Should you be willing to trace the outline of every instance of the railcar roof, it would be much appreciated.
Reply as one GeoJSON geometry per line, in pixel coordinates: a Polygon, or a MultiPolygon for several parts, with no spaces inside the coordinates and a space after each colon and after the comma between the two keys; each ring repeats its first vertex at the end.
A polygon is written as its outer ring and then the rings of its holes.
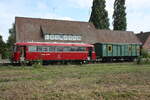
{"type": "Polygon", "coordinates": [[[19,42],[15,43],[15,45],[26,46],[33,46],[31,45],[37,46],[35,45],[44,46],[76,46],[89,47],[95,47],[93,45],[82,43],[44,43],[40,42],[42,43],[38,42],[19,42]]]}

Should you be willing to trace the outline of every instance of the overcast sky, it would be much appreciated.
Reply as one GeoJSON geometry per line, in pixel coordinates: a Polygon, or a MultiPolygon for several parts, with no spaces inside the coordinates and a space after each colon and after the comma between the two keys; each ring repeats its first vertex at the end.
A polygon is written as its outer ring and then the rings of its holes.
{"type": "MultiPolygon", "coordinates": [[[[40,18],[59,19],[67,20],[82,21],[88,21],[90,16],[92,3],[93,0],[0,0],[0,35],[2,35],[5,41],[6,40],[7,40],[9,34],[8,33],[8,29],[12,27],[12,24],[15,20],[15,16],[26,17],[40,18]]],[[[150,31],[150,0],[126,0],[126,4],[127,8],[126,13],[127,11],[127,20],[128,26],[127,30],[129,31],[133,31],[136,33],[137,33],[141,31],[147,32],[145,31],[150,31]]],[[[107,7],[106,7],[109,13],[110,23],[112,24],[113,5],[114,1],[115,0],[106,0],[107,4],[107,7]]],[[[112,25],[111,28],[112,30],[112,25]]]]}

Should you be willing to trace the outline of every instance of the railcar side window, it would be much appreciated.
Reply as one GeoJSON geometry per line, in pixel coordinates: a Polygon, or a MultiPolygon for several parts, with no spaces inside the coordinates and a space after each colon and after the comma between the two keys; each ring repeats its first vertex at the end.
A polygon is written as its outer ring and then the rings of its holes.
{"type": "Polygon", "coordinates": [[[71,47],[71,51],[78,51],[78,47],[71,47]]]}
{"type": "Polygon", "coordinates": [[[137,51],[140,51],[140,46],[137,46],[137,51]]]}
{"type": "Polygon", "coordinates": [[[86,48],[84,47],[78,47],[78,51],[86,51],[86,48]]]}
{"type": "Polygon", "coordinates": [[[63,50],[64,52],[71,51],[71,47],[64,47],[63,50]]]}
{"type": "Polygon", "coordinates": [[[79,47],[71,46],[73,47],[65,46],[29,46],[29,52],[55,52],[53,51],[60,52],[64,52],[62,51],[67,52],[74,51],[75,52],[86,51],[86,47],[79,47]]]}
{"type": "Polygon", "coordinates": [[[43,47],[42,50],[42,52],[48,52],[48,47],[43,47]]]}
{"type": "Polygon", "coordinates": [[[36,46],[29,46],[29,52],[36,52],[37,48],[36,46]]]}
{"type": "Polygon", "coordinates": [[[38,46],[37,48],[37,52],[42,52],[42,46],[38,46]]]}
{"type": "Polygon", "coordinates": [[[59,46],[57,46],[56,49],[57,52],[63,51],[63,47],[59,46]]]}
{"type": "Polygon", "coordinates": [[[55,51],[55,47],[54,46],[50,46],[52,47],[49,47],[49,52],[54,52],[55,51]]]}

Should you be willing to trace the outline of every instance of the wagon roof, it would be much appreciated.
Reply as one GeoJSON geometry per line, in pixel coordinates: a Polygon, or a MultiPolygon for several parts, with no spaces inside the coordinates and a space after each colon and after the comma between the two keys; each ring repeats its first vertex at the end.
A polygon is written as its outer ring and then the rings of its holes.
{"type": "Polygon", "coordinates": [[[75,46],[88,47],[95,47],[93,45],[81,43],[48,43],[44,42],[46,43],[40,42],[18,42],[14,45],[27,46],[75,46]]]}
{"type": "Polygon", "coordinates": [[[125,31],[119,31],[105,30],[97,30],[97,37],[99,42],[106,43],[126,43],[137,44],[141,44],[141,43],[133,32],[125,31]]]}

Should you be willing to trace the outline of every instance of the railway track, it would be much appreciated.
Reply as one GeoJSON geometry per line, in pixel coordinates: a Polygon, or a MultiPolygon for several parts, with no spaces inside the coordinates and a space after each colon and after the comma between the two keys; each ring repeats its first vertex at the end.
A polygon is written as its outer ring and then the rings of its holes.
{"type": "MultiPolygon", "coordinates": [[[[121,63],[119,64],[126,63],[133,63],[135,61],[121,61],[107,62],[102,62],[98,61],[100,62],[90,62],[87,64],[118,64],[121,63]]],[[[1,60],[0,62],[0,66],[8,66],[13,64],[8,60],[1,60]]],[[[50,65],[65,65],[65,64],[57,63],[53,64],[55,63],[51,64],[47,64],[50,65]]],[[[14,66],[22,66],[18,64],[17,64],[14,66]]],[[[72,63],[72,65],[75,65],[75,63],[72,63]]],[[[78,65],[77,63],[76,65],[78,65]]],[[[67,65],[68,64],[66,64],[66,65],[67,65]]],[[[70,64],[69,63],[69,65],[70,65],[70,64]]]]}

